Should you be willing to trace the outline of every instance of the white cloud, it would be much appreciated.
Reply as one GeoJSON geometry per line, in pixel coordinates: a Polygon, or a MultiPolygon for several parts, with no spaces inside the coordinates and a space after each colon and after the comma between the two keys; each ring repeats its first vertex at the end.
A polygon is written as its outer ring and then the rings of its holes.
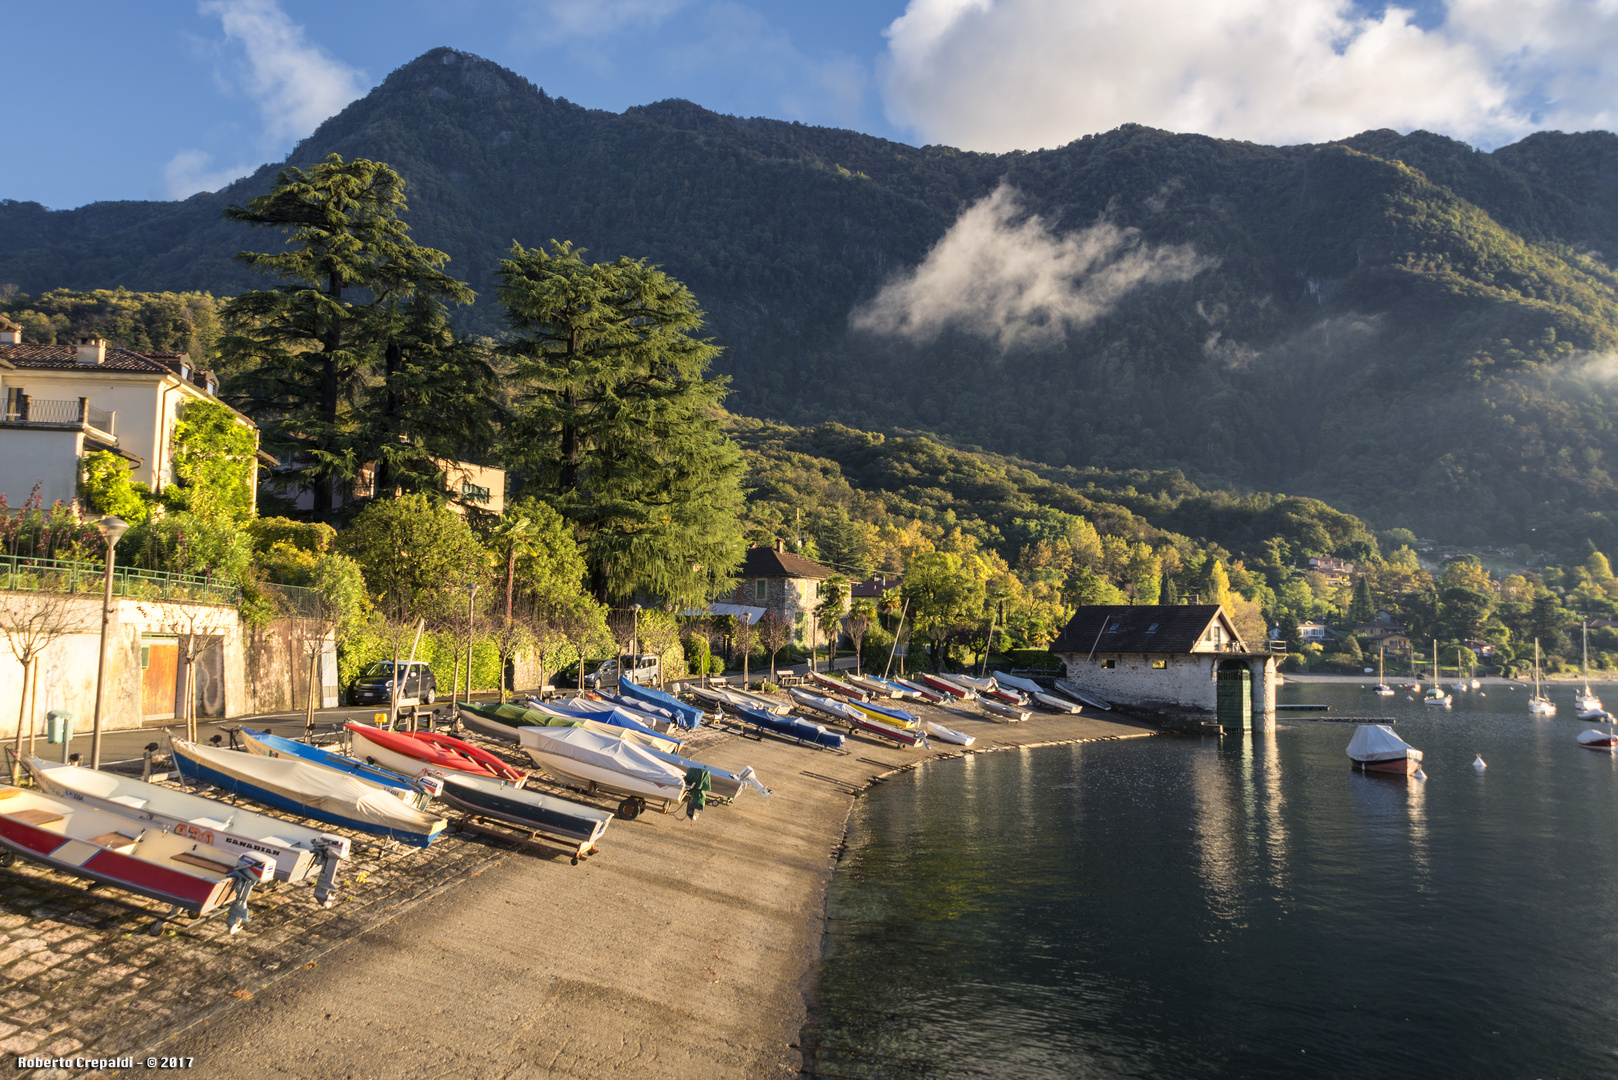
{"type": "Polygon", "coordinates": [[[919,341],[930,340],[952,325],[994,341],[1003,349],[1051,344],[1108,313],[1126,294],[1143,285],[1184,280],[1215,263],[1185,246],[1148,247],[1136,231],[1102,220],[1083,230],[1058,237],[1039,216],[1025,213],[1015,190],[1005,185],[964,211],[916,269],[885,286],[871,302],[854,311],[850,321],[854,328],[919,341]]]}
{"type": "Polygon", "coordinates": [[[164,187],[171,198],[184,198],[199,192],[219,190],[235,180],[250,174],[253,170],[252,166],[241,165],[219,169],[211,169],[212,155],[197,149],[186,149],[176,154],[165,166],[164,187]]]}
{"type": "Polygon", "coordinates": [[[1126,122],[1270,143],[1329,140],[1374,127],[1427,128],[1492,146],[1546,125],[1574,129],[1613,125],[1618,108],[1618,0],[1446,0],[1439,24],[1424,29],[1410,11],[1391,6],[1371,16],[1343,0],[913,0],[888,29],[885,95],[890,118],[929,139],[992,152],[1055,146],[1126,122]]]}
{"type": "Polygon", "coordinates": [[[218,17],[227,38],[244,50],[248,66],[227,77],[256,101],[263,120],[265,140],[280,145],[306,136],[327,118],[367,92],[370,83],[363,72],[346,65],[306,38],[304,28],[292,22],[274,0],[207,0],[199,5],[199,13],[218,17]]]}

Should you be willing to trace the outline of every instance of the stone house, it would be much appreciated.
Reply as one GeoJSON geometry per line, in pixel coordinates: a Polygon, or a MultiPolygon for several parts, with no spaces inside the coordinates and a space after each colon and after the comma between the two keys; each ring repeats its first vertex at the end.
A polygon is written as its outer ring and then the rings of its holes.
{"type": "Polygon", "coordinates": [[[763,608],[772,611],[792,628],[792,644],[800,648],[808,648],[814,634],[813,611],[819,602],[818,583],[834,575],[834,571],[798,554],[785,550],[779,540],[774,548],[754,547],[748,550],[738,576],[742,580],[729,601],[737,605],[763,608]]]}
{"type": "Polygon", "coordinates": [[[1065,682],[1074,690],[1129,712],[1141,713],[1173,723],[1215,721],[1227,727],[1269,729],[1274,720],[1276,662],[1283,657],[1270,651],[1266,642],[1250,649],[1220,605],[1100,605],[1080,607],[1049,649],[1065,664],[1065,682]]]}

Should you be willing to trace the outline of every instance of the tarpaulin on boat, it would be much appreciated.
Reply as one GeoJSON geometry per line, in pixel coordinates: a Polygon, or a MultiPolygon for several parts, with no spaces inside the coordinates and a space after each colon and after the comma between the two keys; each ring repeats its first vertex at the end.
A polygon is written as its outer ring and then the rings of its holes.
{"type": "Polygon", "coordinates": [[[633,743],[578,727],[549,728],[526,727],[519,730],[519,740],[522,746],[637,778],[649,784],[680,789],[684,783],[684,770],[654,756],[644,748],[633,743]]]}
{"type": "Polygon", "coordinates": [[[995,683],[1004,688],[1008,688],[1030,694],[1043,692],[1044,688],[1030,680],[995,671],[992,676],[995,683]]]}
{"type": "Polygon", "coordinates": [[[627,678],[621,678],[619,682],[620,693],[633,699],[644,700],[674,713],[680,726],[689,729],[695,729],[701,722],[703,715],[702,710],[687,704],[668,694],[653,688],[637,684],[627,678]]]}
{"type": "Polygon", "coordinates": [[[1409,758],[1420,762],[1423,754],[1403,741],[1388,725],[1370,724],[1358,726],[1346,750],[1347,756],[1356,761],[1365,762],[1388,761],[1409,758]]]}

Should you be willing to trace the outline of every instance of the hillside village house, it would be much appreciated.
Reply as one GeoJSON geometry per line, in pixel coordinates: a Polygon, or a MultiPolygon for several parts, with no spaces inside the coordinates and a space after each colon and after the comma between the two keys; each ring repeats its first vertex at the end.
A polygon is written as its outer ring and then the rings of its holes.
{"type": "Polygon", "coordinates": [[[813,632],[813,612],[819,601],[818,590],[820,582],[834,575],[833,571],[803,556],[786,550],[778,539],[775,548],[753,547],[748,550],[738,575],[742,580],[732,597],[732,603],[773,611],[792,628],[792,642],[799,648],[808,648],[813,632]]]}
{"type": "Polygon", "coordinates": [[[1065,681],[1074,689],[1127,711],[1154,714],[1157,718],[1196,722],[1215,721],[1228,727],[1268,730],[1274,723],[1276,656],[1265,644],[1255,649],[1244,643],[1221,605],[1100,605],[1080,607],[1049,649],[1065,664],[1065,681]]]}
{"type": "Polygon", "coordinates": [[[1392,613],[1386,610],[1379,610],[1371,622],[1354,626],[1354,635],[1366,637],[1370,651],[1382,650],[1387,652],[1408,653],[1411,647],[1407,626],[1396,621],[1392,613]]]}
{"type": "MultiPolygon", "coordinates": [[[[76,500],[83,456],[107,450],[128,460],[134,481],[157,493],[173,480],[173,427],[183,405],[190,401],[216,401],[217,381],[211,371],[196,368],[185,354],[143,353],[108,346],[101,338],[83,338],[73,345],[24,344],[20,328],[0,317],[0,490],[14,508],[22,503],[37,483],[44,505],[76,500]]],[[[238,422],[258,433],[251,419],[236,413],[238,422]]],[[[262,463],[274,460],[260,453],[262,463]]]]}
{"type": "MultiPolygon", "coordinates": [[[[448,508],[464,516],[470,508],[498,516],[503,514],[506,479],[505,470],[465,462],[434,459],[441,471],[440,479],[448,508]]],[[[377,470],[374,462],[360,466],[351,489],[339,493],[336,503],[340,507],[356,500],[370,499],[377,495],[377,470]]],[[[284,496],[292,498],[298,511],[310,511],[314,505],[313,492],[271,479],[271,486],[284,496]]],[[[271,473],[285,469],[289,463],[277,462],[271,473]]]]}
{"type": "Polygon", "coordinates": [[[1351,585],[1355,566],[1353,562],[1335,558],[1310,556],[1307,561],[1308,571],[1321,573],[1328,585],[1335,586],[1351,585]]]}

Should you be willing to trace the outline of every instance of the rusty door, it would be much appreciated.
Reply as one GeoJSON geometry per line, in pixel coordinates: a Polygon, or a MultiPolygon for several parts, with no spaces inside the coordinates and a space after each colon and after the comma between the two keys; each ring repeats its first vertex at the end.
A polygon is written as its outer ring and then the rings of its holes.
{"type": "Polygon", "coordinates": [[[141,644],[142,684],[142,712],[144,720],[171,719],[175,716],[175,709],[179,656],[178,641],[174,639],[143,637],[141,644]]]}

